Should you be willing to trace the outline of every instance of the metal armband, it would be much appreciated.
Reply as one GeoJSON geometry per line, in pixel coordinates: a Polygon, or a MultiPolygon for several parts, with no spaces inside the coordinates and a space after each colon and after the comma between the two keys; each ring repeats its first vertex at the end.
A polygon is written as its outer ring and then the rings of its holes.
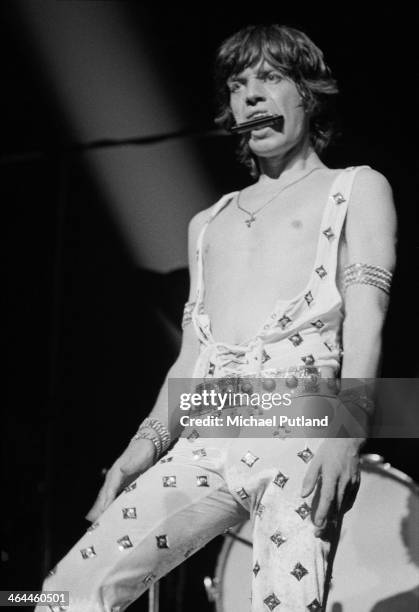
{"type": "Polygon", "coordinates": [[[358,263],[354,263],[344,267],[343,281],[344,291],[351,285],[356,284],[365,284],[375,286],[389,295],[393,273],[382,267],[370,264],[358,263]]]}

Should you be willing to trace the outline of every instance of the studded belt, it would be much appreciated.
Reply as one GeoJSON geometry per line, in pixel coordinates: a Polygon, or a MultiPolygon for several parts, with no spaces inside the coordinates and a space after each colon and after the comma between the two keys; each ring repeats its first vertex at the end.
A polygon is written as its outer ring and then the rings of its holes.
{"type": "MultiPolygon", "coordinates": [[[[254,393],[287,393],[294,397],[316,394],[338,395],[340,387],[340,380],[334,377],[326,378],[322,377],[319,368],[312,366],[295,366],[283,370],[269,371],[269,377],[252,375],[242,376],[228,376],[220,378],[206,379],[195,387],[195,392],[201,394],[205,391],[208,393],[212,392],[224,394],[229,393],[233,394],[237,393],[250,395],[254,393]]],[[[226,404],[224,408],[231,408],[231,404],[226,404]]]]}

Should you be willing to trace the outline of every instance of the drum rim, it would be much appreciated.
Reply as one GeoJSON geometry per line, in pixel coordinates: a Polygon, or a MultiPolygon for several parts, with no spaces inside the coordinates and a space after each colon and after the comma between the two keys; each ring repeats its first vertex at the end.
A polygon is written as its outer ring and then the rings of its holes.
{"type": "Polygon", "coordinates": [[[419,496],[419,483],[418,483],[405,473],[394,467],[388,462],[386,462],[382,456],[374,453],[368,453],[362,455],[360,459],[361,469],[367,472],[373,472],[383,474],[383,473],[390,478],[406,486],[415,494],[419,496]]]}
{"type": "MultiPolygon", "coordinates": [[[[409,488],[413,494],[419,496],[419,484],[415,482],[412,478],[400,470],[394,467],[388,462],[387,463],[381,455],[372,453],[362,454],[360,458],[361,471],[370,472],[384,475],[401,484],[409,488]]],[[[235,541],[233,537],[228,537],[229,532],[238,535],[245,524],[252,519],[247,519],[232,529],[228,529],[226,534],[227,538],[224,541],[218,556],[215,568],[214,579],[217,595],[215,601],[215,612],[225,612],[223,604],[223,597],[224,583],[223,576],[229,553],[232,546],[235,541]]],[[[253,545],[251,541],[248,541],[249,545],[253,545]]]]}

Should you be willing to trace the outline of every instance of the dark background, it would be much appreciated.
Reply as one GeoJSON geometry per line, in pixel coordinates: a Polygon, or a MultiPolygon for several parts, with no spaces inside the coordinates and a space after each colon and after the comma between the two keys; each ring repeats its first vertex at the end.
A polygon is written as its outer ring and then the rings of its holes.
{"type": "MultiPolygon", "coordinates": [[[[6,373],[9,395],[2,417],[3,449],[1,589],[38,589],[46,570],[54,565],[87,527],[84,516],[93,502],[102,481],[101,468],[111,465],[150,408],[178,348],[167,328],[168,320],[179,328],[182,309],[188,290],[188,272],[182,269],[163,274],[134,265],[80,153],[63,153],[69,141],[68,127],[27,48],[13,3],[3,2],[1,32],[1,186],[6,228],[8,367],[6,373]]],[[[302,28],[323,49],[341,88],[339,107],[342,120],[342,136],[323,158],[332,167],[367,164],[383,173],[393,186],[399,221],[399,247],[392,301],[385,329],[383,377],[411,377],[418,373],[417,296],[418,227],[417,222],[417,139],[413,131],[416,111],[412,28],[413,13],[381,8],[378,16],[336,5],[334,14],[318,10],[277,10],[209,5],[189,10],[150,4],[146,12],[148,45],[160,64],[174,96],[183,100],[190,127],[210,127],[214,111],[211,72],[215,49],[224,38],[249,22],[278,22],[302,28]]],[[[201,577],[213,574],[216,555],[222,540],[218,539],[162,582],[162,601],[172,601],[171,610],[206,606],[201,577]]],[[[245,170],[235,162],[233,139],[196,138],[196,146],[219,194],[250,182],[245,170]]],[[[382,454],[394,465],[419,481],[416,440],[371,440],[366,450],[382,454]]],[[[128,5],[133,25],[141,18],[134,2],[128,5]]],[[[145,599],[132,608],[145,609],[145,599]]],[[[141,15],[144,28],[144,6],[141,15]]]]}

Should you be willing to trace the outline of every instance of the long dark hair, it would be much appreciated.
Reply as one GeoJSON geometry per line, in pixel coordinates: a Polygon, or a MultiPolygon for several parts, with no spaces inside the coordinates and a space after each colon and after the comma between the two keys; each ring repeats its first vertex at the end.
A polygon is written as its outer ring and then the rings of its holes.
{"type": "MultiPolygon", "coordinates": [[[[215,76],[218,114],[215,120],[219,126],[228,129],[235,123],[230,106],[230,94],[226,80],[247,68],[255,65],[264,60],[280,71],[294,82],[302,98],[304,107],[310,118],[309,123],[310,140],[315,150],[319,153],[326,148],[334,135],[336,118],[334,101],[338,90],[337,84],[324,60],[322,51],[315,45],[305,33],[292,27],[275,25],[248,26],[240,30],[222,43],[217,54],[215,66],[215,76]]],[[[253,177],[257,178],[259,172],[255,158],[248,145],[248,137],[241,136],[237,156],[250,170],[253,177]]]]}

